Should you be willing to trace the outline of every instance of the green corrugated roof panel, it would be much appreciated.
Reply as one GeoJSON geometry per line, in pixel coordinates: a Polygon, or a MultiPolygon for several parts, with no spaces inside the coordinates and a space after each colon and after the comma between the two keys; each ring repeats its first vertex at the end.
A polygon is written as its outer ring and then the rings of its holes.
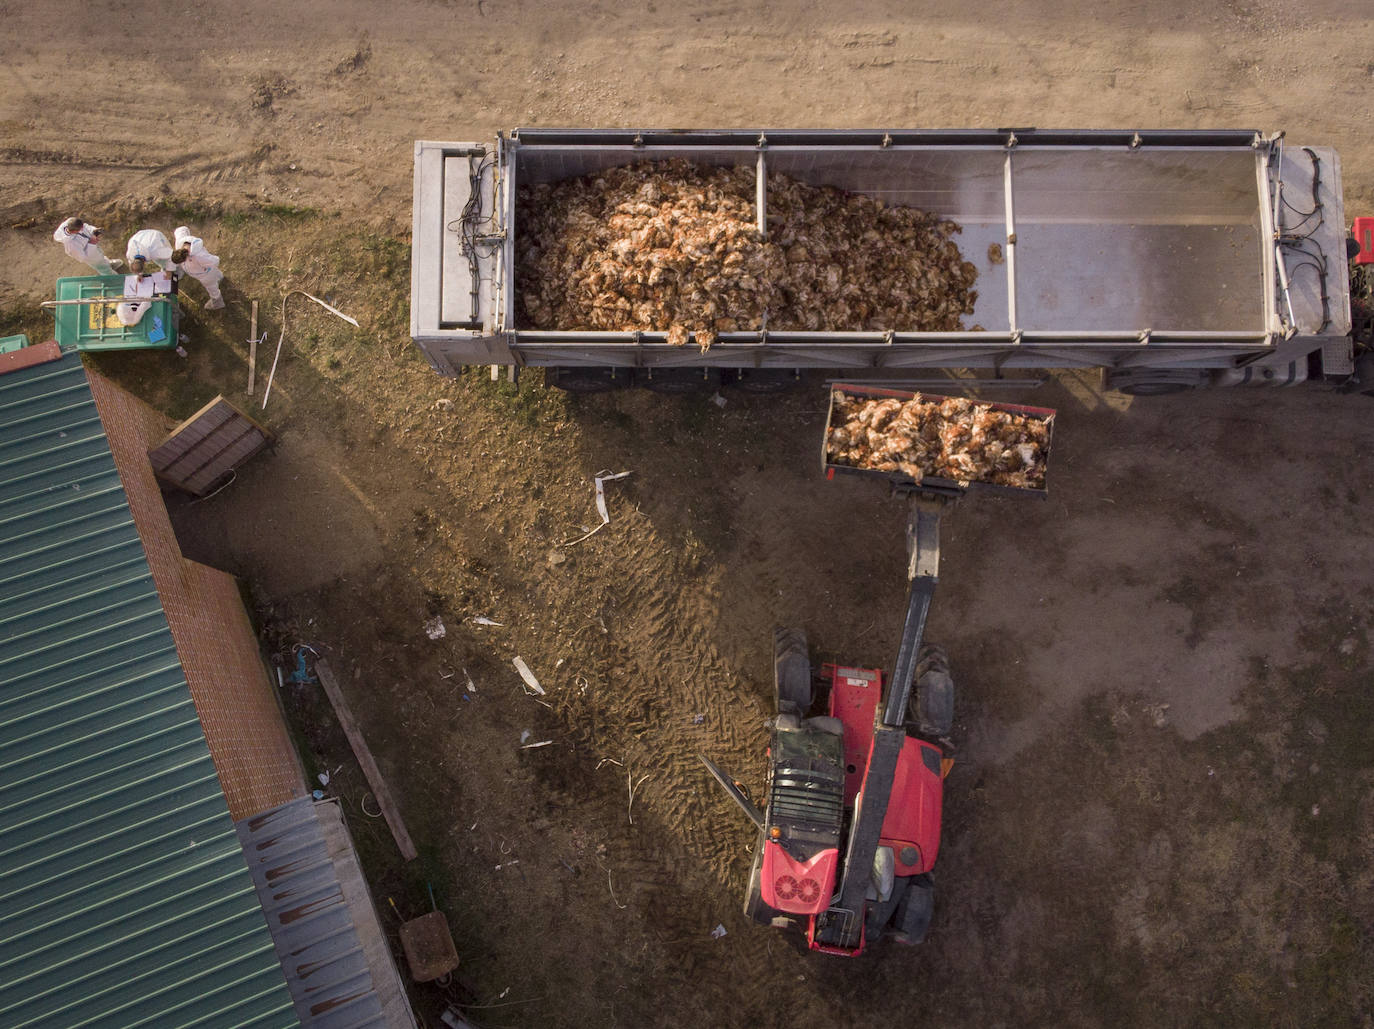
{"type": "Polygon", "coordinates": [[[295,1012],[80,360],[70,352],[62,360],[0,376],[0,1026],[295,1026],[295,1012]]]}

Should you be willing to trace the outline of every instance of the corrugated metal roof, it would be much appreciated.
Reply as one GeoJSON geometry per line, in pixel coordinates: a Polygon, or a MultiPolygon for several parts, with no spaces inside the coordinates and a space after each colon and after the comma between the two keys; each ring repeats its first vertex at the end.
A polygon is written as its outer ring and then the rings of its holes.
{"type": "Polygon", "coordinates": [[[0,376],[0,1024],[7,1026],[289,1026],[298,1024],[272,943],[79,358],[69,353],[61,360],[0,376]]]}
{"type": "Polygon", "coordinates": [[[236,826],[303,1026],[325,1029],[385,1029],[387,1023],[359,937],[311,797],[305,797],[238,822],[236,826]]]}

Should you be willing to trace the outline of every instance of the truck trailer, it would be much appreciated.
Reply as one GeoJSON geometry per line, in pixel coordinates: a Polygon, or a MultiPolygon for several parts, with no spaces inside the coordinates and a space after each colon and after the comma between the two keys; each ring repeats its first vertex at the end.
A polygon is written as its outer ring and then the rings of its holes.
{"type": "Polygon", "coordinates": [[[550,383],[579,392],[638,385],[669,393],[731,385],[762,392],[788,388],[807,370],[822,370],[849,381],[900,384],[959,369],[992,378],[1058,369],[1101,368],[1107,387],[1142,396],[1205,386],[1350,381],[1360,345],[1351,336],[1350,260],[1339,156],[1332,148],[1287,145],[1282,135],[1255,131],[977,130],[610,130],[521,128],[487,143],[416,142],[415,153],[410,334],[434,370],[450,377],[470,365],[545,367],[550,383]],[[672,160],[753,170],[758,233],[768,231],[768,174],[912,207],[960,225],[959,248],[978,271],[976,304],[959,331],[850,330],[802,331],[757,328],[720,333],[707,348],[670,344],[667,330],[581,331],[521,323],[516,298],[520,187],[596,175],[620,166],[672,160]]]}

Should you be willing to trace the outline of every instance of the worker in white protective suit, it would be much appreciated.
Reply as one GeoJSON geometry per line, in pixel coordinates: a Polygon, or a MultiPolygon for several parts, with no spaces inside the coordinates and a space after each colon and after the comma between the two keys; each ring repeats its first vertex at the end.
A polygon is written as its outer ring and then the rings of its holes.
{"type": "Polygon", "coordinates": [[[202,239],[192,235],[188,227],[182,226],[175,229],[174,234],[176,249],[171,256],[173,269],[178,274],[189,274],[203,285],[210,297],[206,310],[224,309],[225,303],[219,286],[224,277],[219,267],[220,259],[208,251],[202,239]]]}
{"type": "Polygon", "coordinates": [[[106,275],[114,274],[115,270],[110,260],[105,257],[99,245],[102,232],[99,228],[85,223],[80,218],[72,217],[63,221],[57,228],[53,235],[53,239],[62,245],[67,254],[73,258],[86,264],[99,274],[106,275]]]}
{"type": "Polygon", "coordinates": [[[132,266],[137,259],[156,264],[159,269],[167,269],[172,253],[172,247],[163,233],[155,229],[144,229],[135,233],[130,239],[126,248],[126,261],[132,266]]]}

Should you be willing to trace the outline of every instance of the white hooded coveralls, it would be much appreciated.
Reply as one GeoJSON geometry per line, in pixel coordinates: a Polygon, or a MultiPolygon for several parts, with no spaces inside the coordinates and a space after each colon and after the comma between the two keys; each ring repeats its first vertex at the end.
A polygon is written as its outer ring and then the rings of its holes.
{"type": "Polygon", "coordinates": [[[174,238],[176,249],[186,247],[189,252],[186,260],[176,267],[197,280],[205,287],[210,298],[210,309],[223,307],[224,303],[219,285],[224,276],[219,267],[220,259],[208,251],[202,239],[191,234],[188,227],[182,226],[175,229],[174,238]]]}
{"type": "Polygon", "coordinates": [[[74,218],[68,218],[59,225],[53,235],[53,239],[62,245],[68,255],[90,267],[98,273],[104,275],[114,274],[114,270],[98,245],[92,238],[99,230],[94,226],[86,224],[78,231],[72,231],[71,224],[74,218]]]}
{"type": "Polygon", "coordinates": [[[126,260],[131,263],[136,257],[141,257],[156,264],[160,268],[167,268],[170,263],[172,248],[164,234],[157,229],[144,229],[137,232],[130,238],[126,250],[126,260]]]}

